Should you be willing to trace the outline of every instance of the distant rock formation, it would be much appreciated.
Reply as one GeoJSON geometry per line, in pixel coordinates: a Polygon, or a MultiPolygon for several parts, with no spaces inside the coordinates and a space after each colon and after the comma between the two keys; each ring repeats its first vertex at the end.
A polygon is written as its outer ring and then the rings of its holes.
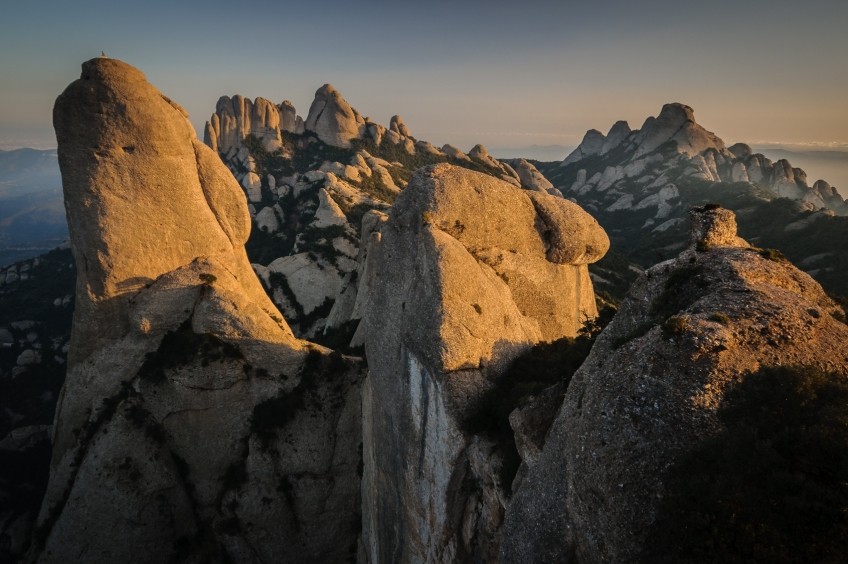
{"type": "Polygon", "coordinates": [[[506,161],[515,171],[521,183],[521,187],[530,190],[543,192],[562,197],[562,193],[557,189],[553,185],[533,164],[524,159],[514,159],[506,161]]]}
{"type": "Polygon", "coordinates": [[[343,99],[339,92],[331,84],[326,84],[317,90],[305,123],[305,129],[316,133],[319,139],[329,145],[346,148],[350,146],[350,140],[362,138],[365,128],[365,119],[343,99]]]}
{"type": "Polygon", "coordinates": [[[536,343],[573,335],[598,312],[586,265],[601,258],[608,249],[608,238],[594,219],[573,203],[544,193],[524,191],[489,176],[447,164],[420,169],[396,202],[368,250],[369,270],[368,283],[359,287],[370,305],[363,320],[370,376],[364,393],[363,562],[417,562],[492,561],[497,557],[507,484],[499,475],[501,456],[490,441],[464,433],[463,424],[482,394],[490,388],[513,359],[536,343]]]}
{"type": "Polygon", "coordinates": [[[48,563],[79,559],[91,562],[140,561],[341,561],[355,548],[359,518],[360,367],[351,359],[296,339],[252,272],[243,248],[250,231],[250,218],[242,190],[214,152],[198,141],[184,111],[153,88],[138,70],[118,60],[100,58],[83,63],[82,75],[57,99],[54,116],[73,249],[78,266],[77,301],[67,376],[56,418],[51,476],[30,554],[32,560],[48,563]],[[101,534],[103,523],[110,523],[110,535],[101,534]]]}
{"type": "Polygon", "coordinates": [[[302,133],[304,125],[302,119],[298,116],[291,102],[285,101],[279,106],[264,98],[257,98],[253,101],[237,94],[231,98],[225,95],[218,100],[215,113],[205,127],[204,134],[204,142],[216,152],[232,157],[242,146],[243,139],[250,135],[260,140],[264,149],[270,152],[278,150],[282,147],[282,137],[284,132],[295,133],[302,133]]]}
{"type": "MultiPolygon", "coordinates": [[[[848,215],[848,207],[839,194],[828,185],[816,184],[808,186],[805,171],[793,167],[785,160],[773,162],[761,154],[753,154],[749,146],[739,143],[728,148],[720,138],[696,123],[693,108],[679,103],[664,104],[659,116],[647,118],[641,128],[631,131],[625,121],[616,122],[606,136],[594,129],[588,131],[580,145],[562,161],[561,167],[570,167],[575,174],[564,186],[558,183],[566,197],[571,193],[596,197],[600,206],[628,209],[641,202],[633,197],[643,199],[665,184],[679,184],[689,179],[700,179],[712,182],[748,182],[757,184],[773,192],[775,196],[800,200],[815,210],[824,207],[848,215]],[[656,169],[663,169],[664,174],[658,174],[656,169]],[[597,162],[588,161],[592,156],[597,162]]],[[[556,173],[548,173],[549,178],[557,178],[556,173]]]]}
{"type": "Polygon", "coordinates": [[[649,537],[671,482],[670,469],[703,441],[723,431],[718,415],[732,390],[756,378],[760,370],[778,367],[818,370],[842,381],[848,374],[848,330],[842,311],[811,278],[771,251],[753,248],[736,236],[735,217],[728,210],[708,207],[692,210],[692,238],[689,248],[678,257],[649,269],[633,286],[617,315],[597,340],[587,360],[573,378],[537,463],[533,465],[506,514],[504,562],[630,562],[657,561],[651,555],[667,553],[671,546],[652,546],[649,537]]]}
{"type": "Polygon", "coordinates": [[[587,157],[599,154],[603,147],[605,140],[604,134],[597,130],[593,129],[587,131],[577,148],[563,160],[562,165],[565,166],[579,161],[587,157]]]}
{"type": "Polygon", "coordinates": [[[660,113],[656,118],[652,117],[647,118],[642,127],[628,143],[635,149],[634,160],[655,150],[664,144],[671,141],[675,142],[677,151],[690,157],[697,155],[710,148],[724,153],[725,147],[723,141],[714,134],[708,131],[695,122],[694,112],[691,107],[678,103],[670,103],[663,106],[660,113]]]}
{"type": "Polygon", "coordinates": [[[401,116],[392,116],[388,129],[363,117],[329,84],[317,90],[305,124],[296,115],[295,109],[287,101],[277,107],[262,98],[252,102],[239,96],[221,98],[206,128],[205,140],[219,155],[242,186],[258,232],[268,236],[254,237],[253,251],[262,246],[261,258],[254,256],[254,267],[275,304],[283,311],[295,334],[303,338],[332,339],[335,331],[351,332],[359,317],[343,319],[342,314],[360,315],[361,310],[347,301],[357,294],[360,220],[366,210],[384,210],[405,187],[415,167],[447,161],[487,173],[518,186],[519,175],[507,164],[493,158],[481,144],[473,148],[470,155],[450,146],[441,151],[428,142],[414,138],[401,116]]]}

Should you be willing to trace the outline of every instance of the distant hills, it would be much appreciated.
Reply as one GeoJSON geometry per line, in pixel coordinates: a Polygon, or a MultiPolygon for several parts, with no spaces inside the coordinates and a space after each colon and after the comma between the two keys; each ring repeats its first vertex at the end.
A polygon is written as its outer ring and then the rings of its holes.
{"type": "Polygon", "coordinates": [[[61,244],[67,237],[67,228],[62,197],[61,180],[55,150],[25,149],[0,152],[0,266],[39,255],[61,244]]]}

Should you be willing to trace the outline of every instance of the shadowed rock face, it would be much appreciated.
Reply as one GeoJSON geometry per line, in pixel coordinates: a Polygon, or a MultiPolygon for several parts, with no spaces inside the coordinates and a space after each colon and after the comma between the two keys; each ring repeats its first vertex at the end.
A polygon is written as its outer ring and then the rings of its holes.
{"type": "Polygon", "coordinates": [[[832,379],[848,377],[848,331],[838,307],[812,278],[771,253],[753,248],[736,236],[733,213],[709,207],[693,209],[692,245],[676,259],[655,266],[633,285],[618,314],[597,340],[587,360],[573,378],[538,462],[533,466],[507,511],[503,557],[506,562],[618,562],[657,561],[644,555],[662,553],[662,547],[650,546],[649,535],[667,487],[670,468],[705,440],[723,431],[718,415],[730,390],[770,367],[804,367],[831,374],[832,379]]]}
{"type": "Polygon", "coordinates": [[[525,191],[485,175],[446,164],[419,170],[395,204],[368,251],[372,275],[364,290],[371,306],[363,320],[370,376],[364,395],[363,559],[369,562],[442,562],[475,559],[491,561],[497,557],[507,484],[497,475],[502,462],[490,443],[462,431],[463,422],[481,395],[490,388],[512,359],[535,343],[575,335],[584,322],[597,315],[587,264],[600,258],[608,248],[608,238],[592,217],[570,202],[547,194],[525,191]]]}
{"type": "Polygon", "coordinates": [[[51,475],[30,557],[38,562],[91,561],[334,561],[343,560],[355,546],[359,516],[358,465],[361,368],[356,362],[294,338],[285,321],[264,293],[246,258],[243,246],[251,230],[244,194],[216,155],[197,140],[184,112],[150,85],[139,71],[120,61],[102,58],[84,62],[82,75],[57,100],[54,115],[72,244],[78,268],[77,299],[68,373],[56,417],[51,475]],[[102,523],[110,523],[110,535],[102,534],[102,523]]]}

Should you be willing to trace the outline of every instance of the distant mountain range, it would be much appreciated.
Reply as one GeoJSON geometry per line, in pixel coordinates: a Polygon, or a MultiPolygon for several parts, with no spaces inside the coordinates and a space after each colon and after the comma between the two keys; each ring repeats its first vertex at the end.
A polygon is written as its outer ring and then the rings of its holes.
{"type": "Polygon", "coordinates": [[[0,266],[39,255],[61,244],[67,237],[67,228],[63,203],[61,181],[55,150],[18,149],[11,151],[0,151],[0,266]]]}
{"type": "Polygon", "coordinates": [[[786,159],[808,172],[810,178],[824,178],[836,188],[843,197],[848,197],[848,150],[844,149],[825,150],[803,149],[792,146],[788,147],[769,145],[752,145],[752,149],[765,155],[773,160],[786,159]]]}
{"type": "MultiPolygon", "coordinates": [[[[848,250],[843,242],[848,240],[848,207],[841,196],[827,181],[808,182],[806,172],[784,158],[775,161],[740,142],[731,146],[696,122],[693,109],[682,104],[666,104],[657,117],[649,117],[639,129],[631,130],[627,122],[617,122],[606,135],[594,129],[587,132],[580,146],[560,162],[536,163],[541,172],[568,198],[573,198],[597,218],[612,238],[611,252],[593,267],[597,287],[621,297],[638,271],[678,254],[686,238],[689,208],[715,202],[736,212],[741,236],[762,247],[776,247],[818,280],[829,292],[848,296],[848,250]]],[[[796,154],[785,150],[771,154],[779,156],[796,154]]],[[[836,155],[825,155],[825,159],[840,160],[836,155]]]]}

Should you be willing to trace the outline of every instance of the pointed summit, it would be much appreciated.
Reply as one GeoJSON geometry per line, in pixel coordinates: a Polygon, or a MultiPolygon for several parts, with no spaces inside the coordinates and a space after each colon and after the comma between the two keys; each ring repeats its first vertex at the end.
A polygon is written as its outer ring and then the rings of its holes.
{"type": "Polygon", "coordinates": [[[615,123],[610,129],[604,141],[600,151],[600,155],[604,155],[621,145],[621,143],[631,134],[631,129],[626,121],[620,120],[615,123]]]}
{"type": "Polygon", "coordinates": [[[325,84],[316,91],[314,100],[311,105],[305,125],[306,130],[314,132],[321,141],[336,147],[349,148],[351,140],[360,138],[365,130],[365,120],[341,95],[331,84],[325,84]]]}
{"type": "Polygon", "coordinates": [[[705,129],[695,121],[694,110],[689,106],[679,103],[668,103],[663,106],[661,112],[656,118],[650,117],[646,120],[635,140],[637,147],[634,158],[638,158],[655,150],[667,142],[672,141],[676,142],[678,153],[686,154],[691,157],[711,148],[721,151],[725,150],[725,143],[713,133],[705,129]]]}
{"type": "Polygon", "coordinates": [[[606,138],[601,132],[595,129],[592,129],[587,131],[580,145],[571,153],[570,153],[562,163],[565,166],[589,156],[598,154],[601,150],[606,138]]]}

